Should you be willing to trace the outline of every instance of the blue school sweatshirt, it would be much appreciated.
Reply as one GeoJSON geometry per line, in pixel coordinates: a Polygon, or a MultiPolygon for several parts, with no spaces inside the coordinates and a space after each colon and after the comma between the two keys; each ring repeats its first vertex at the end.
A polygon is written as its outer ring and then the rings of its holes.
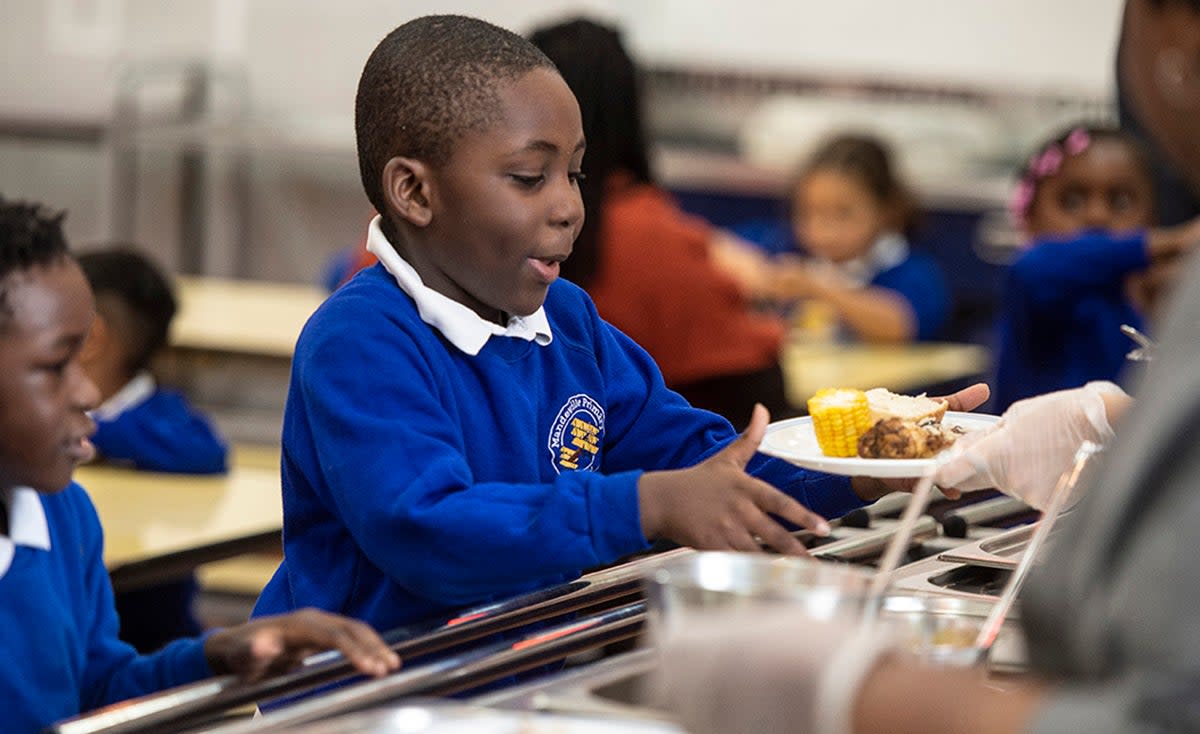
{"type": "MultiPolygon", "coordinates": [[[[227,470],[228,446],[207,418],[193,408],[180,392],[155,387],[148,373],[137,377],[109,401],[122,403],[110,411],[103,406],[94,414],[97,429],[91,439],[104,459],[147,471],[194,474],[224,474],[227,470]],[[124,403],[120,398],[132,388],[139,397],[124,403]]],[[[181,579],[117,594],[116,603],[121,625],[121,637],[142,652],[150,652],[177,638],[197,635],[203,630],[192,610],[199,585],[193,573],[181,579]]]]}
{"type": "Polygon", "coordinates": [[[1018,400],[1057,390],[1078,387],[1094,380],[1116,380],[1126,364],[1125,356],[1135,345],[1120,330],[1121,323],[1143,329],[1143,318],[1126,299],[1123,282],[1128,275],[1148,267],[1144,232],[1122,235],[1091,230],[1068,240],[1040,240],[1019,256],[1009,269],[1003,292],[994,398],[997,412],[1001,412],[1018,400]]]}
{"type": "Polygon", "coordinates": [[[103,457],[119,462],[127,462],[140,470],[175,473],[204,474],[224,473],[227,469],[227,446],[207,418],[193,409],[180,393],[164,389],[156,389],[150,396],[109,419],[97,417],[97,430],[92,440],[103,457]]]}
{"type": "MultiPolygon", "coordinates": [[[[422,320],[413,301],[382,266],[376,264],[334,293],[311,317],[298,340],[284,419],[282,473],[285,559],[257,601],[255,616],[312,606],[348,614],[385,630],[474,604],[573,579],[584,570],[648,548],[640,526],[636,486],[642,471],[689,467],[721,449],[737,436],[729,423],[715,414],[693,408],[666,386],[647,352],[601,319],[584,291],[561,279],[551,286],[544,307],[554,336],[547,346],[507,336],[492,336],[475,357],[462,352],[422,320]]],[[[758,455],[748,469],[829,518],[863,504],[845,478],[813,473],[758,455]]]]}
{"type": "Polygon", "coordinates": [[[910,252],[909,256],[901,262],[874,275],[867,285],[888,289],[895,292],[907,302],[912,309],[916,328],[913,339],[920,341],[930,341],[941,337],[949,319],[951,308],[951,297],[942,270],[933,257],[922,253],[910,252]]]}
{"type": "Polygon", "coordinates": [[[10,566],[0,580],[0,730],[17,734],[33,734],[51,723],[100,706],[211,676],[201,640],[178,640],[156,654],[138,657],[134,649],[117,638],[118,625],[108,574],[103,562],[103,540],[100,524],[90,499],[79,485],[73,484],[60,493],[40,497],[50,538],[50,550],[16,544],[10,566]]]}

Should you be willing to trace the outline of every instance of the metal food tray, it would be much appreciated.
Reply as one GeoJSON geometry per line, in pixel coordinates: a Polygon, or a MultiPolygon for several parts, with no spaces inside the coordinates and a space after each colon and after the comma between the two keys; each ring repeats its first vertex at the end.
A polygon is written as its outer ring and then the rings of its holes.
{"type": "Polygon", "coordinates": [[[937,557],[940,561],[973,565],[1006,570],[1015,569],[1038,523],[1032,523],[941,553],[937,557]]]}

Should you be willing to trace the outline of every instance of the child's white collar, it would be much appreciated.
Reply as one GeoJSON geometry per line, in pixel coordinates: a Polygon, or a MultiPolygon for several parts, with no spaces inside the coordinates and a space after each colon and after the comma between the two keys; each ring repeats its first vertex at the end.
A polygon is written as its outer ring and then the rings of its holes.
{"type": "Polygon", "coordinates": [[[858,257],[841,263],[830,263],[838,271],[856,285],[861,286],[868,284],[875,276],[900,264],[908,258],[910,250],[907,240],[899,233],[883,233],[868,250],[858,257]]]}
{"type": "Polygon", "coordinates": [[[8,535],[0,535],[0,579],[6,574],[11,565],[15,552],[15,546],[20,545],[49,552],[51,543],[44,509],[37,491],[27,487],[17,487],[0,493],[0,500],[6,504],[8,516],[8,535]]]}
{"type": "Polygon", "coordinates": [[[152,396],[156,388],[156,382],[150,372],[140,372],[117,392],[92,412],[92,416],[95,420],[110,421],[126,411],[140,404],[152,396]]]}
{"type": "Polygon", "coordinates": [[[400,256],[381,230],[382,217],[378,215],[370,222],[366,248],[375,255],[397,282],[401,289],[412,298],[423,321],[440,332],[458,349],[471,356],[477,355],[492,335],[521,338],[544,346],[551,343],[553,337],[543,306],[527,317],[510,316],[506,328],[485,320],[468,307],[424,285],[415,269],[400,256]]]}

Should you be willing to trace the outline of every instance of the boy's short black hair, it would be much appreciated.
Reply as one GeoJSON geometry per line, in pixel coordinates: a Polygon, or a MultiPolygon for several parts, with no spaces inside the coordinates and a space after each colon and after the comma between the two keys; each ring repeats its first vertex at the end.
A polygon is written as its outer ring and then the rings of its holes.
{"type": "Polygon", "coordinates": [[[0,331],[7,327],[7,323],[12,314],[7,302],[10,275],[53,263],[68,256],[68,246],[62,227],[65,213],[48,211],[38,204],[22,202],[9,202],[0,195],[0,331]]]}
{"type": "Polygon", "coordinates": [[[177,302],[168,280],[149,258],[126,244],[79,254],[77,259],[95,294],[98,310],[108,319],[115,322],[115,329],[126,353],[126,368],[132,373],[145,369],[157,353],[166,345],[170,324],[177,311],[177,302]],[[118,303],[119,313],[111,313],[113,299],[118,303]]]}
{"type": "Polygon", "coordinates": [[[478,19],[454,15],[432,15],[410,21],[393,30],[376,47],[365,64],[356,93],[355,122],[360,172],[367,197],[378,212],[387,214],[382,188],[382,170],[389,159],[400,156],[415,158],[437,167],[450,159],[454,143],[468,130],[483,128],[495,121],[497,102],[496,88],[501,82],[514,80],[537,68],[555,68],[552,62],[529,41],[510,31],[478,19]]]}

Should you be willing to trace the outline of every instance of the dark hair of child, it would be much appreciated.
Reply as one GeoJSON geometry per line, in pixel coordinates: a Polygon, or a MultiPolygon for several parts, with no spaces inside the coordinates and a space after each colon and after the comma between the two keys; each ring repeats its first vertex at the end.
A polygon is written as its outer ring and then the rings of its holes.
{"type": "Polygon", "coordinates": [[[835,136],[822,143],[805,162],[794,179],[789,191],[796,191],[808,176],[819,171],[833,171],[854,178],[888,212],[888,222],[895,231],[911,237],[920,220],[920,210],[913,195],[897,175],[889,147],[879,139],[867,134],[848,133],[835,136]]]}
{"type": "Polygon", "coordinates": [[[582,168],[581,194],[587,216],[571,256],[562,266],[562,276],[584,287],[588,285],[598,270],[601,256],[598,231],[603,219],[605,188],[612,173],[620,171],[630,175],[634,183],[653,183],[643,128],[638,75],[634,63],[626,51],[617,30],[585,19],[576,19],[534,31],[529,39],[554,62],[578,101],[587,142],[582,168]]]}
{"type": "Polygon", "coordinates": [[[1092,144],[1098,141],[1115,143],[1128,148],[1139,171],[1151,185],[1154,180],[1151,164],[1143,145],[1134,137],[1116,127],[1104,125],[1075,124],[1057,134],[1041,145],[1026,161],[1018,171],[1018,182],[1010,206],[1010,210],[1013,220],[1019,224],[1025,223],[1034,206],[1042,182],[1058,173],[1066,156],[1082,153],[1092,144]]]}
{"type": "Polygon", "coordinates": [[[24,272],[36,267],[54,263],[67,256],[68,247],[62,228],[65,212],[53,213],[36,204],[8,201],[0,195],[0,240],[5,246],[0,249],[0,329],[5,328],[12,314],[7,304],[9,277],[12,273],[24,272]]]}
{"type": "Polygon", "coordinates": [[[166,346],[170,324],[177,311],[177,302],[168,281],[161,272],[146,256],[127,246],[79,254],[77,259],[94,292],[98,310],[115,326],[126,355],[125,367],[131,375],[148,367],[155,355],[166,346]]]}
{"type": "Polygon", "coordinates": [[[411,157],[436,167],[449,161],[455,143],[466,131],[483,129],[496,122],[498,103],[496,88],[501,82],[514,81],[536,68],[553,68],[553,63],[518,35],[478,19],[454,15],[434,15],[415,19],[396,28],[379,43],[365,64],[358,85],[355,106],[355,124],[360,174],[369,201],[383,217],[384,233],[394,239],[382,186],[382,173],[387,162],[395,156],[411,157]]]}

